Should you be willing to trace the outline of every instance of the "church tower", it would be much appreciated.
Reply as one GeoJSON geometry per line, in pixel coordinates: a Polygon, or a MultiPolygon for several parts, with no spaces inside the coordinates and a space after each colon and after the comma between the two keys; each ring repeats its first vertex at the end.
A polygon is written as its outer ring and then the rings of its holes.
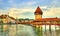
{"type": "Polygon", "coordinates": [[[42,17],[43,12],[42,11],[39,7],[39,5],[34,13],[35,15],[35,20],[41,19],[42,17]]]}

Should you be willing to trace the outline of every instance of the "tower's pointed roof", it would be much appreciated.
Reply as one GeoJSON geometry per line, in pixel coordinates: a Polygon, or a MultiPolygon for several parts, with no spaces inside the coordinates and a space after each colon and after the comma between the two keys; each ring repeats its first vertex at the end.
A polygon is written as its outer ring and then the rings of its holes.
{"type": "Polygon", "coordinates": [[[42,10],[38,7],[40,6],[38,6],[35,12],[42,13],[42,10]]]}

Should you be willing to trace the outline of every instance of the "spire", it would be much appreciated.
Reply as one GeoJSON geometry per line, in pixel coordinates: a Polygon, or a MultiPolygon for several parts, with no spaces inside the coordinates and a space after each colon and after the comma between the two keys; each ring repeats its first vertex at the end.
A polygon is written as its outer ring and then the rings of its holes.
{"type": "Polygon", "coordinates": [[[42,10],[38,7],[40,6],[38,6],[35,12],[36,13],[42,14],[42,10]]]}

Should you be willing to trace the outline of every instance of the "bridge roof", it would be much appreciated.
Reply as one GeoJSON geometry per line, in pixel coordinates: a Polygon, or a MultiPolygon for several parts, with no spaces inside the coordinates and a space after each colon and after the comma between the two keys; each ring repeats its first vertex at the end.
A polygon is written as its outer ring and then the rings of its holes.
{"type": "Polygon", "coordinates": [[[41,18],[43,19],[33,20],[36,21],[60,21],[60,18],[41,18]]]}

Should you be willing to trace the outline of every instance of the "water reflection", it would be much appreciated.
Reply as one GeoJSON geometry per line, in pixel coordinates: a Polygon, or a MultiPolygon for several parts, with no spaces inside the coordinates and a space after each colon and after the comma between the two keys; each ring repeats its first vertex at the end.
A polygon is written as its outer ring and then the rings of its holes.
{"type": "Polygon", "coordinates": [[[40,27],[38,27],[34,26],[34,28],[30,25],[17,24],[9,24],[11,25],[4,24],[0,24],[0,36],[37,36],[35,35],[40,36],[60,36],[60,27],[59,26],[51,25],[51,28],[49,28],[49,25],[44,26],[46,25],[42,25],[42,31],[40,31],[40,27]]]}
{"type": "Polygon", "coordinates": [[[29,25],[24,25],[20,24],[16,25],[17,24],[12,25],[8,25],[4,24],[6,25],[0,25],[0,36],[35,36],[35,33],[33,27],[29,25]],[[2,28],[2,26],[3,26],[3,27],[2,28]]]}

